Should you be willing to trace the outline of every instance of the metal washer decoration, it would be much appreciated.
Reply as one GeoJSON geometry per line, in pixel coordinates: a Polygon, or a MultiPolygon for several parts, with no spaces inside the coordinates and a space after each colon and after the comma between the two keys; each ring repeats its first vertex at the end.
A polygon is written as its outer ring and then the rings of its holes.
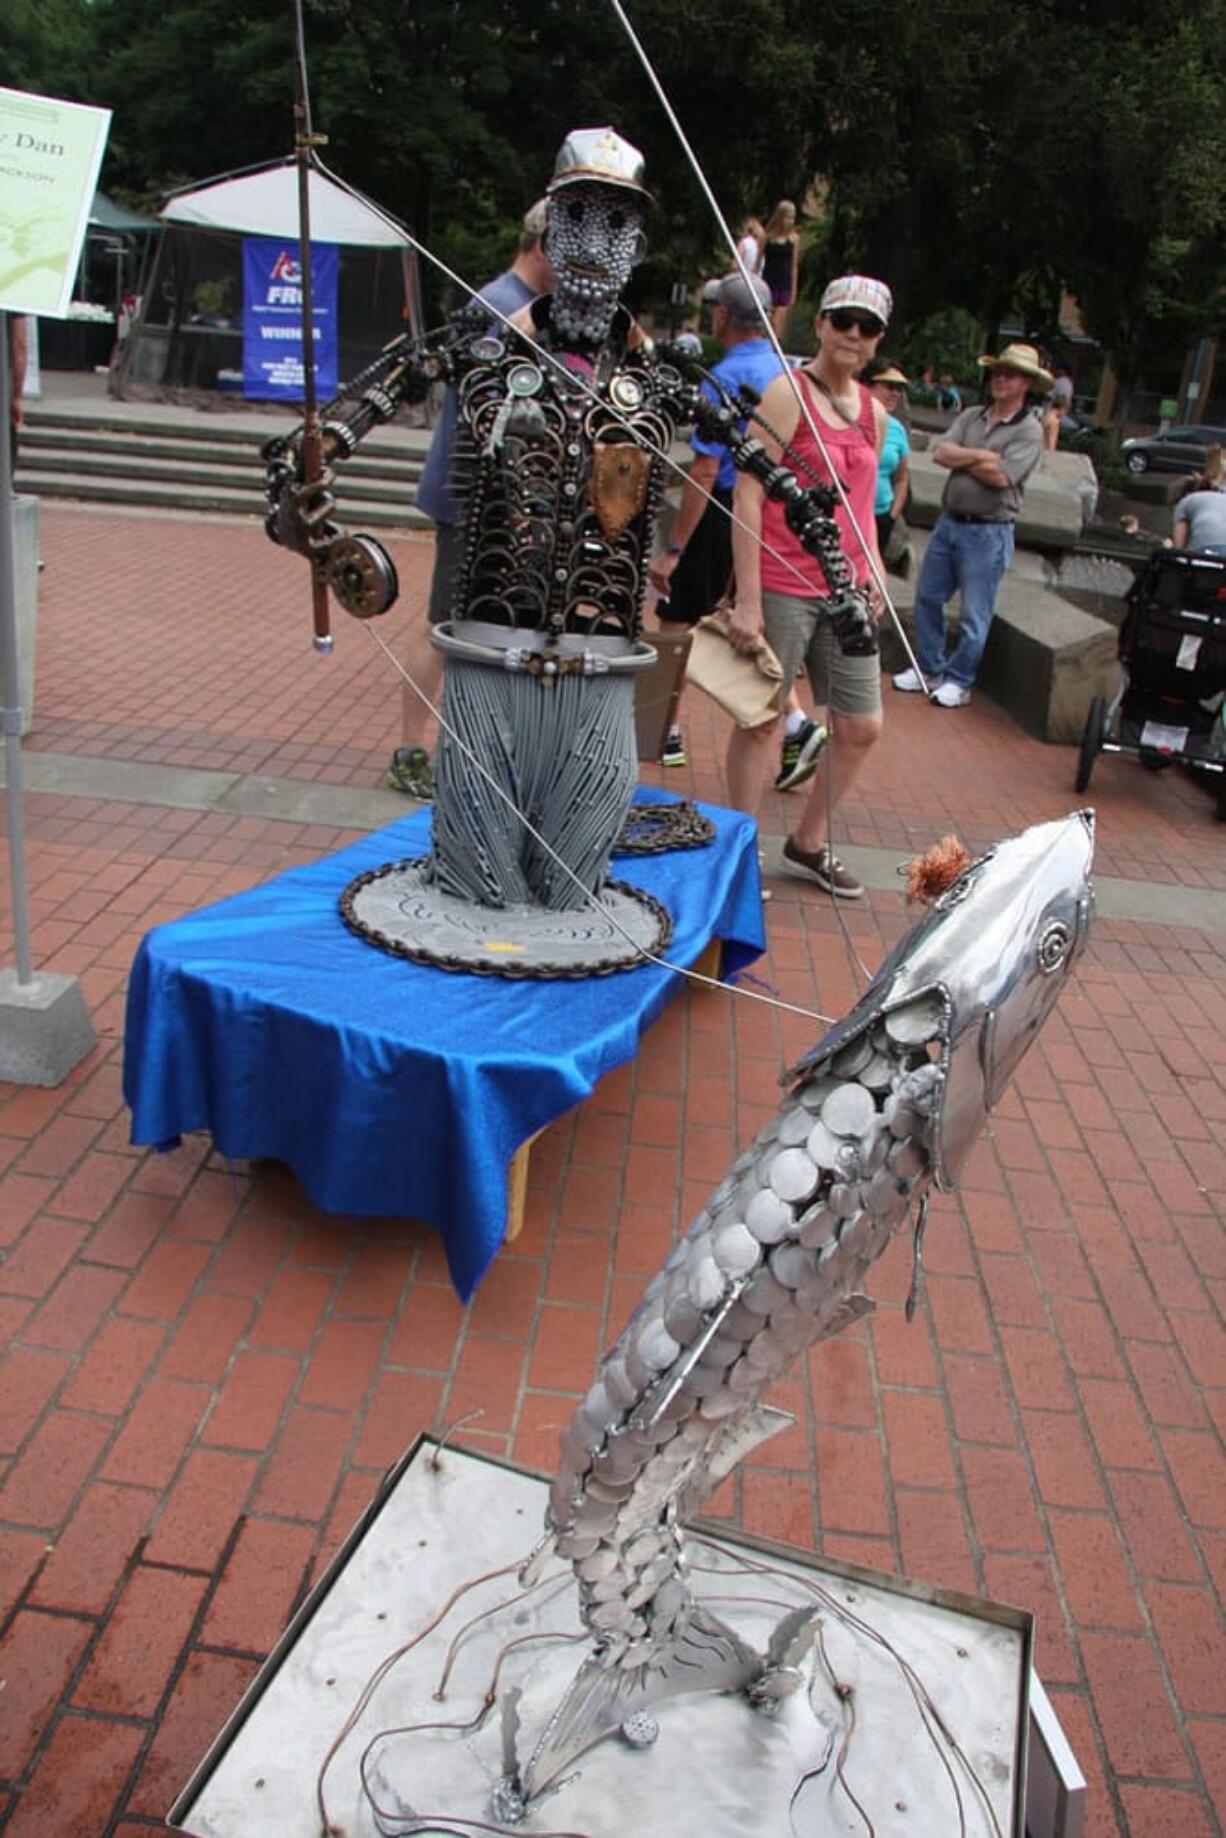
{"type": "Polygon", "coordinates": [[[638,967],[646,955],[667,949],[674,931],[671,916],[661,902],[641,889],[611,878],[604,883],[597,904],[572,913],[525,905],[491,910],[444,893],[429,878],[429,856],[397,860],[358,876],[340,893],[339,908],[344,922],[359,938],[391,954],[449,971],[519,980],[581,979],[638,967]]]}

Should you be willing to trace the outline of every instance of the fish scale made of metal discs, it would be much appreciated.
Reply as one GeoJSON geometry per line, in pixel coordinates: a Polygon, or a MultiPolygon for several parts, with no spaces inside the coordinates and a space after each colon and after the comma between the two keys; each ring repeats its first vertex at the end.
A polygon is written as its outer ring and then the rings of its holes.
{"type": "Polygon", "coordinates": [[[934,1037],[941,1028],[944,1017],[944,1006],[935,994],[885,1014],[884,1029],[889,1039],[904,1045],[921,1045],[934,1037]]]}
{"type": "MultiPolygon", "coordinates": [[[[771,1244],[780,1241],[792,1231],[794,1223],[793,1209],[770,1188],[761,1188],[751,1199],[745,1211],[745,1224],[760,1244],[771,1244]]],[[[812,1156],[811,1148],[806,1151],[812,1156]]]]}
{"type": "Polygon", "coordinates": [[[872,1056],[873,1048],[868,1036],[863,1035],[836,1053],[831,1063],[832,1069],[841,1079],[852,1079],[859,1075],[872,1056]]]}
{"type": "Polygon", "coordinates": [[[802,1105],[798,1104],[785,1114],[780,1127],[778,1139],[782,1147],[800,1146],[805,1142],[811,1128],[812,1120],[802,1105]]]}
{"type": "Polygon", "coordinates": [[[821,1174],[817,1165],[800,1147],[780,1150],[770,1162],[769,1175],[770,1186],[779,1198],[794,1205],[811,1199],[818,1185],[821,1174]]]}
{"type": "Polygon", "coordinates": [[[861,1136],[868,1128],[877,1112],[872,1095],[859,1084],[847,1082],[831,1093],[822,1106],[821,1120],[834,1135],[845,1137],[861,1136]]]}

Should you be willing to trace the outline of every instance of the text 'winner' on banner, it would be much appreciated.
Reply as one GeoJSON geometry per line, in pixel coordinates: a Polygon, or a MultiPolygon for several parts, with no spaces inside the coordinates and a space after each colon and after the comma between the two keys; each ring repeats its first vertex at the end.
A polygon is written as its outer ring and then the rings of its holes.
{"type": "MultiPolygon", "coordinates": [[[[245,236],[243,240],[244,297],[243,394],[249,398],[302,400],[304,388],[302,345],[302,280],[299,242],[245,236]]],[[[338,379],[337,309],[338,246],[311,242],[313,324],[317,393],[323,400],[335,393],[338,379]]]]}

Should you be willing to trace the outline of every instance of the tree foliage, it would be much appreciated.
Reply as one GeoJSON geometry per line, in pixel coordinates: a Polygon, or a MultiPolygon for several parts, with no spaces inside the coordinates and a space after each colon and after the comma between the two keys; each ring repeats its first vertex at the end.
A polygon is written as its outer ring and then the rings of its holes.
{"type": "MultiPolygon", "coordinates": [[[[860,266],[891,281],[904,323],[953,307],[973,314],[987,334],[1009,313],[1037,332],[1054,325],[1062,288],[1077,294],[1089,330],[1134,368],[1150,341],[1223,329],[1226,291],[1226,0],[984,0],[970,13],[959,0],[861,0],[852,20],[778,0],[746,0],[719,13],[693,0],[634,0],[633,21],[728,220],[767,212],[781,195],[818,205],[809,222],[803,284],[811,298],[832,268],[860,266]]],[[[561,134],[571,125],[611,121],[644,148],[657,201],[638,298],[661,307],[671,281],[719,271],[728,259],[707,200],[612,8],[533,0],[304,0],[316,126],[328,135],[327,162],[398,215],[463,276],[480,279],[505,262],[515,221],[544,186],[561,134]]],[[[293,145],[290,0],[6,0],[6,81],[104,103],[116,111],[105,179],[122,196],[139,203],[174,185],[282,155],[293,145]]]]}

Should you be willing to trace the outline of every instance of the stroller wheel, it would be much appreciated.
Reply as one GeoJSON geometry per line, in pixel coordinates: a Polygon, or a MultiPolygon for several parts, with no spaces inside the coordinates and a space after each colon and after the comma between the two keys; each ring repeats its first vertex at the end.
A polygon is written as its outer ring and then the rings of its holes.
{"type": "Polygon", "coordinates": [[[1103,744],[1105,704],[1102,695],[1093,698],[1090,704],[1080,747],[1079,760],[1075,783],[1075,791],[1082,792],[1088,788],[1095,760],[1103,744]]]}
{"type": "Polygon", "coordinates": [[[1138,757],[1142,767],[1150,772],[1157,773],[1164,771],[1174,764],[1174,756],[1148,752],[1141,752],[1138,757]]]}

